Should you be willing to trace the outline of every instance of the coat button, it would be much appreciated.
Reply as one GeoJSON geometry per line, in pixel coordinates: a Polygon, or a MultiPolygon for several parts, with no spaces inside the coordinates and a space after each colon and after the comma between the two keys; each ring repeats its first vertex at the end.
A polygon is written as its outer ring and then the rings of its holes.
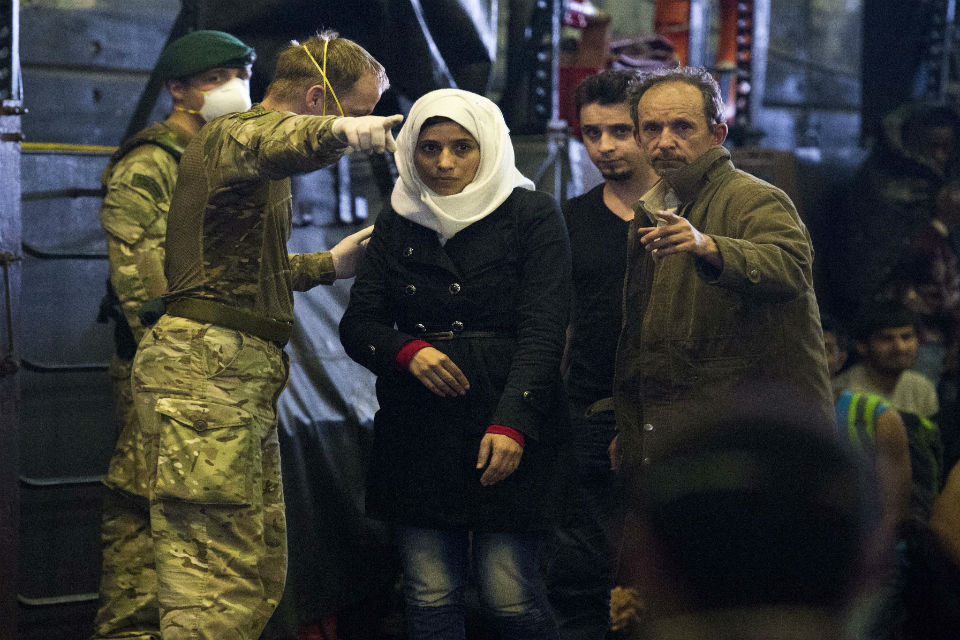
{"type": "Polygon", "coordinates": [[[376,347],[373,345],[368,345],[367,348],[370,354],[375,354],[376,350],[376,347]]]}
{"type": "Polygon", "coordinates": [[[409,284],[405,286],[404,291],[406,295],[410,296],[415,295],[416,291],[416,288],[414,284],[409,284]]]}
{"type": "Polygon", "coordinates": [[[416,331],[422,333],[426,331],[426,328],[424,324],[420,323],[419,323],[414,326],[416,331]]]}
{"type": "Polygon", "coordinates": [[[201,419],[194,422],[193,426],[196,430],[201,431],[206,430],[208,426],[207,422],[201,419]]]}
{"type": "Polygon", "coordinates": [[[747,273],[748,278],[751,282],[755,284],[759,282],[761,278],[759,270],[755,267],[749,269],[747,273]]]}
{"type": "Polygon", "coordinates": [[[404,257],[411,257],[414,251],[413,247],[408,247],[404,249],[403,254],[404,257]]]}
{"type": "Polygon", "coordinates": [[[455,321],[450,324],[452,330],[456,332],[462,331],[464,328],[464,324],[460,321],[455,321]]]}
{"type": "Polygon", "coordinates": [[[654,426],[648,423],[644,425],[644,431],[650,432],[654,431],[654,426]]]}
{"type": "Polygon", "coordinates": [[[644,465],[648,465],[652,462],[651,461],[650,457],[644,457],[642,460],[642,464],[644,465]]]}
{"type": "Polygon", "coordinates": [[[461,285],[459,283],[453,282],[455,283],[450,284],[448,290],[451,295],[455,295],[459,293],[461,289],[461,285]]]}
{"type": "Polygon", "coordinates": [[[533,394],[530,390],[526,390],[521,393],[523,399],[529,401],[533,399],[533,394]]]}

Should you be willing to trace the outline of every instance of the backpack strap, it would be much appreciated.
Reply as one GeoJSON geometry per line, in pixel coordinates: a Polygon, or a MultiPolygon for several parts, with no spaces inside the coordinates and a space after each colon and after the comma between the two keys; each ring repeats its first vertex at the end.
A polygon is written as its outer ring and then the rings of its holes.
{"type": "Polygon", "coordinates": [[[139,132],[133,136],[123,141],[108,161],[101,178],[101,187],[104,191],[111,175],[117,163],[133,150],[143,145],[149,144],[157,146],[166,151],[178,162],[181,157],[187,143],[185,138],[167,126],[158,123],[139,132]]]}

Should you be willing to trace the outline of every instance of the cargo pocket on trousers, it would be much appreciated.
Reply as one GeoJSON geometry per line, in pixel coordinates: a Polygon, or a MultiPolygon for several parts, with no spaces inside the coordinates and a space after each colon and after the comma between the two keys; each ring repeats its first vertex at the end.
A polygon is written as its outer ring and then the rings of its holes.
{"type": "Polygon", "coordinates": [[[204,401],[178,398],[160,398],[156,404],[156,411],[163,416],[159,444],[156,481],[153,492],[157,498],[169,498],[203,504],[247,505],[261,502],[259,492],[255,493],[254,487],[260,487],[261,465],[260,443],[254,432],[252,415],[242,408],[204,401]]]}

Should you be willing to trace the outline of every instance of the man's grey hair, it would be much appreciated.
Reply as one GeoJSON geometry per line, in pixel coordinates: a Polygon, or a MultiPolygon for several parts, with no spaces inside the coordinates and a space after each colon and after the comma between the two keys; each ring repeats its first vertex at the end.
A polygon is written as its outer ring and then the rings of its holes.
{"type": "Polygon", "coordinates": [[[643,74],[631,83],[628,96],[630,104],[631,116],[637,132],[640,131],[638,108],[638,104],[643,94],[653,87],[668,82],[682,82],[698,89],[703,97],[704,113],[707,124],[712,127],[723,122],[724,104],[719,85],[707,69],[700,67],[674,67],[654,70],[643,74]]]}

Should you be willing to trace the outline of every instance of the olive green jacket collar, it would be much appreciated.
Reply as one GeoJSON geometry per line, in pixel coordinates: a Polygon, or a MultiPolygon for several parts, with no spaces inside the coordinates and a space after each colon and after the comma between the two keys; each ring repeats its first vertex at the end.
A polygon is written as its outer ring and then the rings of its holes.
{"type": "Polygon", "coordinates": [[[686,204],[694,200],[706,182],[711,179],[715,171],[730,163],[730,153],[724,147],[714,147],[706,152],[690,164],[676,171],[669,173],[662,178],[671,188],[677,196],[681,204],[686,204]]]}

